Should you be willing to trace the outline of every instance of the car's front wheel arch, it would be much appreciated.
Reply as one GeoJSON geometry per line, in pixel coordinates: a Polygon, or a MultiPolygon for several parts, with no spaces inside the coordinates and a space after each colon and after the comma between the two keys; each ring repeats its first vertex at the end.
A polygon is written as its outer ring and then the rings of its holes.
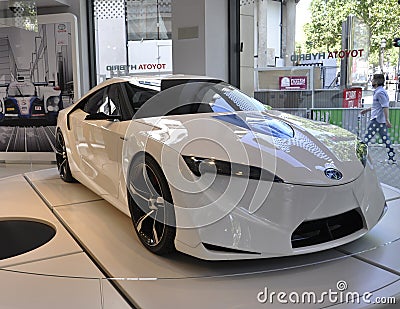
{"type": "Polygon", "coordinates": [[[154,158],[148,153],[140,152],[131,161],[127,174],[127,191],[129,208],[133,224],[138,237],[143,245],[150,251],[161,256],[175,251],[175,245],[174,243],[176,235],[175,216],[173,201],[168,183],[162,169],[154,158]]]}
{"type": "Polygon", "coordinates": [[[72,175],[68,159],[67,150],[66,148],[64,136],[61,130],[58,128],[56,132],[56,145],[55,143],[56,160],[57,166],[59,173],[61,179],[66,182],[76,182],[75,178],[72,175]]]}

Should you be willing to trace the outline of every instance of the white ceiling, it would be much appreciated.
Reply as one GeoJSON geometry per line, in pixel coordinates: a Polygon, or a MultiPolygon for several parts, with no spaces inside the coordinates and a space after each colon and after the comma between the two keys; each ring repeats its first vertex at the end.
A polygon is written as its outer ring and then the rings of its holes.
{"type": "MultiPolygon", "coordinates": [[[[37,7],[41,8],[42,7],[48,7],[65,6],[69,6],[69,4],[70,0],[36,0],[37,7]]],[[[7,10],[8,8],[8,0],[0,0],[0,10],[7,10]]]]}

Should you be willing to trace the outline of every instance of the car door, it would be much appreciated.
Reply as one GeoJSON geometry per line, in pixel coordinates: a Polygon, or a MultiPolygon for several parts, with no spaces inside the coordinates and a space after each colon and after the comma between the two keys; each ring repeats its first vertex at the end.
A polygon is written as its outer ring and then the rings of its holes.
{"type": "Polygon", "coordinates": [[[121,169],[122,149],[126,129],[129,124],[126,120],[127,116],[124,105],[124,99],[120,84],[113,84],[106,88],[103,94],[102,102],[98,102],[97,108],[94,113],[97,114],[102,113],[109,116],[118,117],[117,119],[110,118],[106,119],[84,120],[83,125],[88,147],[88,156],[85,158],[86,162],[90,167],[92,180],[102,189],[104,195],[109,195],[117,200],[119,192],[119,182],[121,169]]]}
{"type": "Polygon", "coordinates": [[[107,87],[103,87],[86,98],[74,112],[70,114],[70,125],[71,131],[74,136],[75,144],[75,148],[71,149],[72,155],[77,158],[76,162],[79,172],[79,173],[83,175],[77,178],[100,194],[98,189],[93,182],[96,174],[96,168],[92,166],[93,158],[93,147],[90,142],[92,139],[92,127],[96,124],[89,125],[85,119],[88,115],[95,114],[98,108],[103,102],[107,87]]]}
{"type": "MultiPolygon", "coordinates": [[[[132,141],[132,137],[126,137],[125,134],[130,128],[129,135],[135,132],[138,133],[142,130],[150,130],[149,126],[145,124],[139,119],[134,118],[135,113],[151,98],[158,93],[158,91],[141,87],[139,87],[128,82],[124,82],[126,83],[121,83],[121,87],[124,101],[126,104],[122,105],[126,108],[125,112],[127,116],[125,122],[123,123],[127,124],[120,128],[120,132],[124,132],[124,138],[130,139],[129,146],[132,141]]],[[[130,161],[131,157],[122,158],[122,154],[123,150],[121,150],[121,161],[119,162],[120,176],[120,185],[119,202],[122,204],[126,203],[127,199],[127,192],[126,187],[125,176],[122,170],[123,159],[125,163],[130,161]]],[[[129,147],[129,151],[124,155],[130,156],[135,154],[136,149],[129,147]]]]}

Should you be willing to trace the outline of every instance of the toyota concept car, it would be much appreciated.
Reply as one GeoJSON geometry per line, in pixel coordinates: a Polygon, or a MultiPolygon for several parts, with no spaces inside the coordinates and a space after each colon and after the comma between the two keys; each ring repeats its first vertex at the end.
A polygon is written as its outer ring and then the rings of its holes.
{"type": "Polygon", "coordinates": [[[247,259],[295,255],[328,249],[356,240],[377,224],[386,209],[385,199],[368,154],[367,146],[359,141],[355,135],[338,127],[271,110],[227,83],[212,78],[176,75],[165,77],[137,77],[113,78],[97,86],[74,104],[59,113],[56,137],[57,162],[60,176],[65,182],[78,181],[131,217],[139,239],[147,249],[156,254],[165,254],[175,250],[203,259],[247,259]]]}

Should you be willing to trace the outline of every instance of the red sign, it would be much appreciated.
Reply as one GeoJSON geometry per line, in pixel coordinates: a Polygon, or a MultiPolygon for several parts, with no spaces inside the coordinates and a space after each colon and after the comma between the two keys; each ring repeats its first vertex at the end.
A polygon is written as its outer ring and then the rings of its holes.
{"type": "Polygon", "coordinates": [[[308,88],[307,85],[307,76],[287,76],[283,77],[279,77],[279,84],[280,90],[305,90],[308,88]]]}
{"type": "Polygon", "coordinates": [[[348,88],[350,89],[345,89],[343,93],[343,108],[361,108],[362,106],[362,88],[348,88]]]}

